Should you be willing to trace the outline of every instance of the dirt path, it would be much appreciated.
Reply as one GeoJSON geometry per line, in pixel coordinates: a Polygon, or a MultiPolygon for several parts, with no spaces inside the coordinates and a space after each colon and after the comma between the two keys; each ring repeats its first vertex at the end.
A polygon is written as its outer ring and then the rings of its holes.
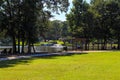
{"type": "Polygon", "coordinates": [[[90,50],[88,51],[69,51],[67,52],[74,53],[82,53],[95,52],[109,52],[113,50],[90,50]]]}
{"type": "Polygon", "coordinates": [[[102,50],[104,51],[100,50],[102,51],[72,51],[62,52],[54,53],[50,53],[44,54],[46,53],[41,54],[43,53],[38,54],[34,54],[26,55],[22,56],[21,54],[21,56],[13,55],[9,57],[1,58],[0,57],[0,61],[10,60],[17,59],[25,58],[38,57],[51,56],[56,56],[63,55],[67,55],[76,53],[80,54],[78,53],[82,53],[95,52],[110,52],[107,50],[102,50]]]}

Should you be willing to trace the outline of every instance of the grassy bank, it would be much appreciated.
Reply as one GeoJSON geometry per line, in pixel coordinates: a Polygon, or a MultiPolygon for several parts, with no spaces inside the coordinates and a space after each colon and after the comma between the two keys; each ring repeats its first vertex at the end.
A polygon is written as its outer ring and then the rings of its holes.
{"type": "Polygon", "coordinates": [[[80,54],[64,56],[60,56],[54,57],[56,56],[51,57],[35,58],[28,59],[24,59],[8,61],[4,61],[0,62],[0,80],[120,80],[119,73],[120,75],[120,53],[119,51],[115,51],[113,52],[97,52],[84,54],[80,54]]]}

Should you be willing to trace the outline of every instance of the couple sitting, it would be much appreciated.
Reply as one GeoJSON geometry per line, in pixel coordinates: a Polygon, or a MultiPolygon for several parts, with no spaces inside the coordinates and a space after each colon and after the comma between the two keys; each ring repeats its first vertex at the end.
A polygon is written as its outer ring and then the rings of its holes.
{"type": "Polygon", "coordinates": [[[0,54],[5,54],[9,53],[7,54],[12,53],[12,49],[11,47],[7,53],[7,49],[6,48],[0,52],[2,53],[0,54]]]}

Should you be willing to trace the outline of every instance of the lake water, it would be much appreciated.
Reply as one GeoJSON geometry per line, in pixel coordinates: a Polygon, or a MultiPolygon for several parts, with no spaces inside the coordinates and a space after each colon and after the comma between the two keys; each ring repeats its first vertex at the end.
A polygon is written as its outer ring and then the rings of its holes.
{"type": "MultiPolygon", "coordinates": [[[[35,46],[36,53],[37,52],[59,52],[63,51],[63,48],[56,47],[44,46],[35,46]]],[[[11,46],[0,46],[0,50],[2,50],[6,48],[8,50],[13,47],[11,46]]],[[[25,52],[27,52],[28,48],[26,45],[24,48],[25,52]]],[[[33,52],[33,48],[31,48],[32,53],[33,52]]],[[[20,46],[20,48],[21,48],[21,47],[20,46]]]]}

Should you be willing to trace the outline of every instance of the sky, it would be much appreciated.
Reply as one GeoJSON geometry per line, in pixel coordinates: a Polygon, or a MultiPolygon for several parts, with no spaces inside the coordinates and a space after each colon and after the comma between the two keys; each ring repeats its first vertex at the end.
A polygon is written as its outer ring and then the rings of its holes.
{"type": "MultiPolygon", "coordinates": [[[[66,19],[65,15],[66,13],[61,13],[59,15],[54,13],[53,14],[54,17],[50,19],[53,20],[58,20],[65,21],[66,19]]],[[[69,8],[68,12],[66,12],[69,13],[70,11],[70,7],[71,9],[73,5],[72,4],[72,0],[69,0],[70,5],[69,8]]],[[[85,0],[89,3],[91,1],[89,0],[85,0]]]]}

